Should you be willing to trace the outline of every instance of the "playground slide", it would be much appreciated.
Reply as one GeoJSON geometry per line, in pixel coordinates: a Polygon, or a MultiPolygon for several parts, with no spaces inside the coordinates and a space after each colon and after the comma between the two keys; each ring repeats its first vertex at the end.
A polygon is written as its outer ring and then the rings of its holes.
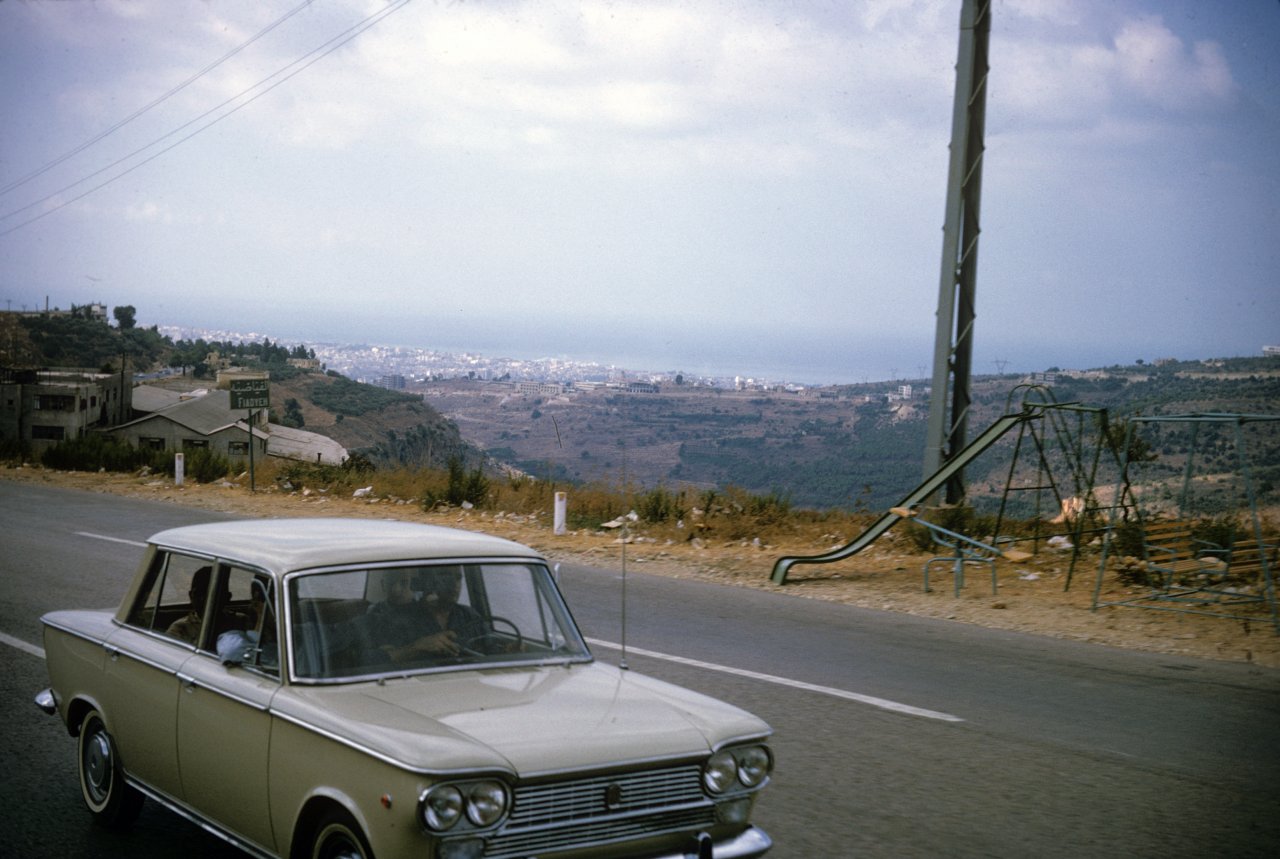
{"type": "MultiPolygon", "coordinates": [[[[943,487],[948,479],[992,445],[1013,427],[1035,416],[1029,409],[1021,413],[1005,415],[997,420],[979,436],[905,497],[895,508],[909,509],[926,500],[943,487]]],[[[880,517],[866,530],[847,545],[819,555],[781,557],[774,564],[771,579],[775,584],[785,584],[789,570],[796,564],[814,564],[835,562],[852,556],[870,544],[902,518],[901,514],[892,509],[880,517]]]]}

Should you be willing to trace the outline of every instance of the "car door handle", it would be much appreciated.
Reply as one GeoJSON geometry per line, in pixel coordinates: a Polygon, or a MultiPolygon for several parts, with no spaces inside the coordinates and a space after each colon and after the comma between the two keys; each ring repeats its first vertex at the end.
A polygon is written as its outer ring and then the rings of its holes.
{"type": "Polygon", "coordinates": [[[193,692],[199,687],[194,677],[188,676],[189,675],[178,674],[177,677],[182,688],[189,692],[193,692]]]}

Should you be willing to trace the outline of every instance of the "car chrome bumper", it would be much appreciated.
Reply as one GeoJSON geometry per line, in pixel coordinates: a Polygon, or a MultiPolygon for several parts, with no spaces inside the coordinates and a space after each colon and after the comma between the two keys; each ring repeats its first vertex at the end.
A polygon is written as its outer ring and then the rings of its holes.
{"type": "Polygon", "coordinates": [[[49,715],[56,715],[58,712],[57,700],[55,694],[50,687],[41,691],[35,696],[34,703],[43,711],[49,715]]]}
{"type": "Polygon", "coordinates": [[[764,831],[753,825],[732,839],[713,843],[709,836],[703,836],[685,852],[663,855],[653,859],[753,859],[764,855],[772,846],[772,841],[764,831]]]}

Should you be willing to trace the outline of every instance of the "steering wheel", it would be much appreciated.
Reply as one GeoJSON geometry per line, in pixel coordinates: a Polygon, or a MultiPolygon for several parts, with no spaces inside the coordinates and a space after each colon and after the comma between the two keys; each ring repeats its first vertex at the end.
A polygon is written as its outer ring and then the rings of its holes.
{"type": "Polygon", "coordinates": [[[497,635],[497,630],[493,628],[459,643],[459,648],[461,652],[471,656],[483,656],[489,655],[477,647],[485,642],[493,642],[500,645],[509,652],[521,651],[523,644],[523,637],[517,626],[510,620],[500,616],[492,615],[489,619],[490,628],[500,624],[510,629],[513,638],[497,635]]]}

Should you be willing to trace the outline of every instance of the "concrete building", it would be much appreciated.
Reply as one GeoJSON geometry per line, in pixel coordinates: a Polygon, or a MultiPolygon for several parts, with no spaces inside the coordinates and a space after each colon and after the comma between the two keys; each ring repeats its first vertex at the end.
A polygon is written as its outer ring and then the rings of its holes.
{"type": "Polygon", "coordinates": [[[270,372],[265,370],[250,369],[234,366],[218,370],[216,375],[217,387],[224,390],[229,390],[232,382],[241,381],[270,381],[270,372]]]}
{"type": "MultiPolygon", "coordinates": [[[[236,465],[247,465],[250,454],[250,436],[247,422],[237,417],[230,408],[230,392],[214,389],[201,396],[184,399],[109,430],[111,435],[139,448],[178,452],[206,449],[221,456],[236,465]]],[[[264,428],[255,426],[253,430],[254,458],[267,457],[269,434],[264,428]]]]}
{"type": "MultiPolygon", "coordinates": [[[[146,385],[137,387],[134,395],[136,419],[112,433],[136,446],[177,452],[202,447],[211,449],[237,465],[248,465],[248,412],[232,412],[230,405],[230,392],[223,390],[198,390],[179,392],[146,385]]],[[[260,460],[265,456],[322,464],[340,464],[348,458],[348,451],[337,442],[319,434],[268,423],[266,409],[255,412],[254,439],[254,457],[260,460]]]]}
{"type": "Polygon", "coordinates": [[[91,431],[106,429],[127,421],[132,415],[132,381],[126,374],[71,370],[24,370],[0,369],[0,438],[25,441],[36,453],[61,441],[79,438],[91,431]]]}
{"type": "Polygon", "coordinates": [[[522,395],[540,396],[557,396],[565,393],[565,386],[559,383],[528,381],[518,382],[517,389],[522,395]]]}
{"type": "Polygon", "coordinates": [[[341,444],[325,436],[299,429],[270,424],[267,448],[267,454],[272,457],[316,464],[339,465],[348,458],[348,452],[341,444]]]}
{"type": "Polygon", "coordinates": [[[407,383],[406,377],[400,374],[388,374],[380,377],[377,386],[390,390],[405,390],[407,383]]]}

